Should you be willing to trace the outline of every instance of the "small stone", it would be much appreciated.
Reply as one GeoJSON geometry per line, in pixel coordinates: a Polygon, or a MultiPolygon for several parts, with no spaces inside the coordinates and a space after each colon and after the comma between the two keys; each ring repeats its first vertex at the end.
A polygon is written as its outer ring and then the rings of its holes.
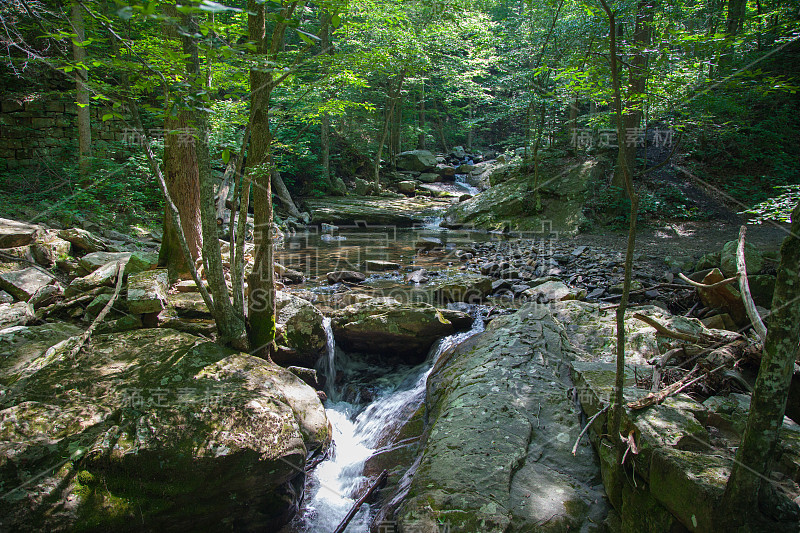
{"type": "Polygon", "coordinates": [[[5,303],[12,303],[14,302],[14,298],[8,293],[4,291],[0,290],[0,304],[5,303]]]}
{"type": "Polygon", "coordinates": [[[574,257],[578,257],[583,254],[588,247],[586,246],[577,246],[570,254],[574,257]]]}
{"type": "Polygon", "coordinates": [[[62,296],[64,291],[60,284],[56,283],[55,284],[47,285],[39,289],[28,301],[35,310],[53,303],[62,296]]]}
{"type": "Polygon", "coordinates": [[[406,276],[406,281],[412,283],[427,283],[429,280],[426,269],[420,269],[411,273],[406,276]]]}

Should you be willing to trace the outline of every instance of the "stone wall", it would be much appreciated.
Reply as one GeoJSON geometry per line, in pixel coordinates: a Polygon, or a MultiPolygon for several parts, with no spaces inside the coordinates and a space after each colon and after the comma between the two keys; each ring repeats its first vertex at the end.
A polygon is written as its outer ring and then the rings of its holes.
{"type": "MultiPolygon", "coordinates": [[[[72,95],[68,93],[50,93],[33,98],[29,97],[17,99],[8,98],[0,102],[0,171],[37,167],[49,160],[70,160],[76,157],[77,149],[77,106],[72,95]]],[[[111,111],[104,106],[91,105],[92,147],[94,156],[119,158],[125,155],[122,144],[125,130],[129,127],[122,121],[117,119],[102,122],[102,116],[111,111]]]]}

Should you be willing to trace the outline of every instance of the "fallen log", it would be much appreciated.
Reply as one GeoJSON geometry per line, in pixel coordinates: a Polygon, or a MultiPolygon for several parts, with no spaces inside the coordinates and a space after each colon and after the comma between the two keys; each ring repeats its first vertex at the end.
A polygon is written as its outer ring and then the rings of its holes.
{"type": "Polygon", "coordinates": [[[756,333],[763,344],[766,338],[767,330],[757,310],[750,291],[747,275],[745,256],[744,250],[745,240],[746,226],[741,226],[739,236],[737,252],[737,266],[740,291],[747,315],[756,333]]]}
{"type": "Polygon", "coordinates": [[[353,518],[358,510],[386,480],[388,473],[385,469],[373,482],[369,488],[354,504],[348,513],[336,528],[333,533],[342,533],[353,518]]]}

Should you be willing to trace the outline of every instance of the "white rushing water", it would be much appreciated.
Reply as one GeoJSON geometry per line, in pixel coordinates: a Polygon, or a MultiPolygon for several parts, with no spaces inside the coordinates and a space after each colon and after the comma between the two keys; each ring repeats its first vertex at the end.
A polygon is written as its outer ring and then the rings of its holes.
{"type": "Polygon", "coordinates": [[[455,183],[462,188],[468,193],[473,196],[478,195],[482,190],[478,188],[471,185],[466,181],[467,175],[465,174],[455,174],[455,183]]]}
{"type": "MultiPolygon", "coordinates": [[[[398,430],[402,425],[400,417],[410,416],[409,407],[418,404],[424,397],[427,379],[437,358],[442,354],[453,349],[467,339],[483,330],[483,320],[478,318],[470,331],[446,337],[435,344],[427,361],[421,365],[392,374],[393,384],[388,384],[378,391],[374,401],[363,410],[357,405],[340,400],[340,392],[334,387],[336,372],[336,351],[328,318],[325,325],[329,338],[328,348],[329,352],[323,368],[326,378],[326,393],[330,397],[325,410],[333,429],[333,450],[330,457],[320,463],[312,473],[302,512],[300,529],[309,533],[330,533],[335,529],[370,482],[363,476],[364,464],[387,439],[387,431],[398,430]]],[[[348,526],[345,533],[367,533],[371,516],[369,505],[364,504],[348,526]]]]}

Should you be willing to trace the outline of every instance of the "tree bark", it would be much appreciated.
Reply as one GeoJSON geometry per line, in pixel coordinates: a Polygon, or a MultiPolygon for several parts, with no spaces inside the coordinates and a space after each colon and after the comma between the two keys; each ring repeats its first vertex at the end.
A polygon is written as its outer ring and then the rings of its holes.
{"type": "MultiPolygon", "coordinates": [[[[327,113],[323,113],[320,118],[321,122],[320,127],[321,161],[323,169],[323,181],[327,190],[331,191],[333,187],[331,176],[330,161],[330,118],[327,113]]],[[[321,46],[323,50],[330,49],[329,55],[333,55],[333,51],[330,47],[330,40],[331,36],[330,25],[331,16],[327,13],[322,17],[321,30],[321,46]]],[[[323,68],[323,76],[327,76],[327,63],[323,68]]]]}
{"type": "Polygon", "coordinates": [[[767,331],[761,364],[752,397],[745,431],[727,484],[720,516],[728,522],[734,517],[738,520],[742,515],[742,510],[756,509],[760,498],[766,497],[765,490],[771,489],[770,482],[771,464],[774,457],[780,429],[782,427],[793,369],[800,341],[800,284],[800,269],[800,237],[800,204],[793,210],[791,229],[781,248],[781,258],[767,331]]]}
{"type": "MultiPolygon", "coordinates": [[[[235,313],[231,302],[222,264],[221,251],[216,220],[214,181],[212,176],[208,143],[208,119],[205,107],[201,105],[192,111],[195,136],[194,140],[200,188],[201,227],[203,236],[202,253],[207,282],[214,301],[214,317],[220,339],[223,343],[243,347],[245,327],[244,318],[235,313]]],[[[196,90],[205,89],[204,79],[202,74],[197,43],[194,36],[199,34],[199,26],[195,15],[184,16],[184,21],[188,28],[188,35],[182,36],[184,54],[187,56],[187,71],[190,83],[196,90]]]]}
{"type": "Polygon", "coordinates": [[[280,172],[276,169],[272,169],[271,174],[271,184],[274,192],[280,201],[287,210],[290,216],[297,218],[301,218],[301,213],[295,204],[287,187],[282,179],[280,172]]]}
{"type": "Polygon", "coordinates": [[[426,122],[425,95],[425,90],[424,79],[420,87],[419,106],[419,130],[417,146],[418,149],[426,149],[426,136],[425,132],[426,122]]]}
{"type": "MultiPolygon", "coordinates": [[[[79,172],[82,180],[88,176],[91,165],[91,129],[88,82],[88,71],[82,68],[75,68],[76,93],[77,111],[78,151],[79,172]]],[[[71,21],[77,42],[85,42],[85,28],[81,5],[77,2],[72,4],[71,15],[71,21]]],[[[73,53],[73,60],[77,63],[86,61],[86,49],[73,43],[72,47],[73,53]]]]}
{"type": "MultiPolygon", "coordinates": [[[[270,128],[269,113],[271,94],[277,82],[272,72],[259,69],[250,69],[251,97],[250,125],[251,137],[248,174],[254,187],[254,238],[256,247],[253,272],[248,277],[248,331],[251,353],[271,360],[276,330],[275,315],[275,293],[273,231],[272,174],[274,167],[271,150],[272,137],[270,128]]],[[[265,3],[254,0],[248,0],[248,30],[250,40],[256,43],[256,56],[275,62],[281,46],[285,30],[299,2],[291,2],[280,11],[282,22],[276,22],[272,27],[272,34],[267,39],[265,3]]]]}
{"type": "MultiPolygon", "coordinates": [[[[628,89],[628,96],[626,106],[627,111],[623,116],[623,123],[624,131],[622,135],[618,134],[618,144],[624,152],[627,168],[632,171],[635,167],[638,136],[635,131],[640,127],[643,115],[644,95],[646,90],[648,62],[648,58],[645,51],[651,42],[653,15],[654,11],[653,6],[655,0],[640,0],[638,4],[633,39],[634,52],[630,62],[628,89]]],[[[615,172],[612,184],[621,189],[625,188],[623,175],[619,166],[615,172]]]]}

